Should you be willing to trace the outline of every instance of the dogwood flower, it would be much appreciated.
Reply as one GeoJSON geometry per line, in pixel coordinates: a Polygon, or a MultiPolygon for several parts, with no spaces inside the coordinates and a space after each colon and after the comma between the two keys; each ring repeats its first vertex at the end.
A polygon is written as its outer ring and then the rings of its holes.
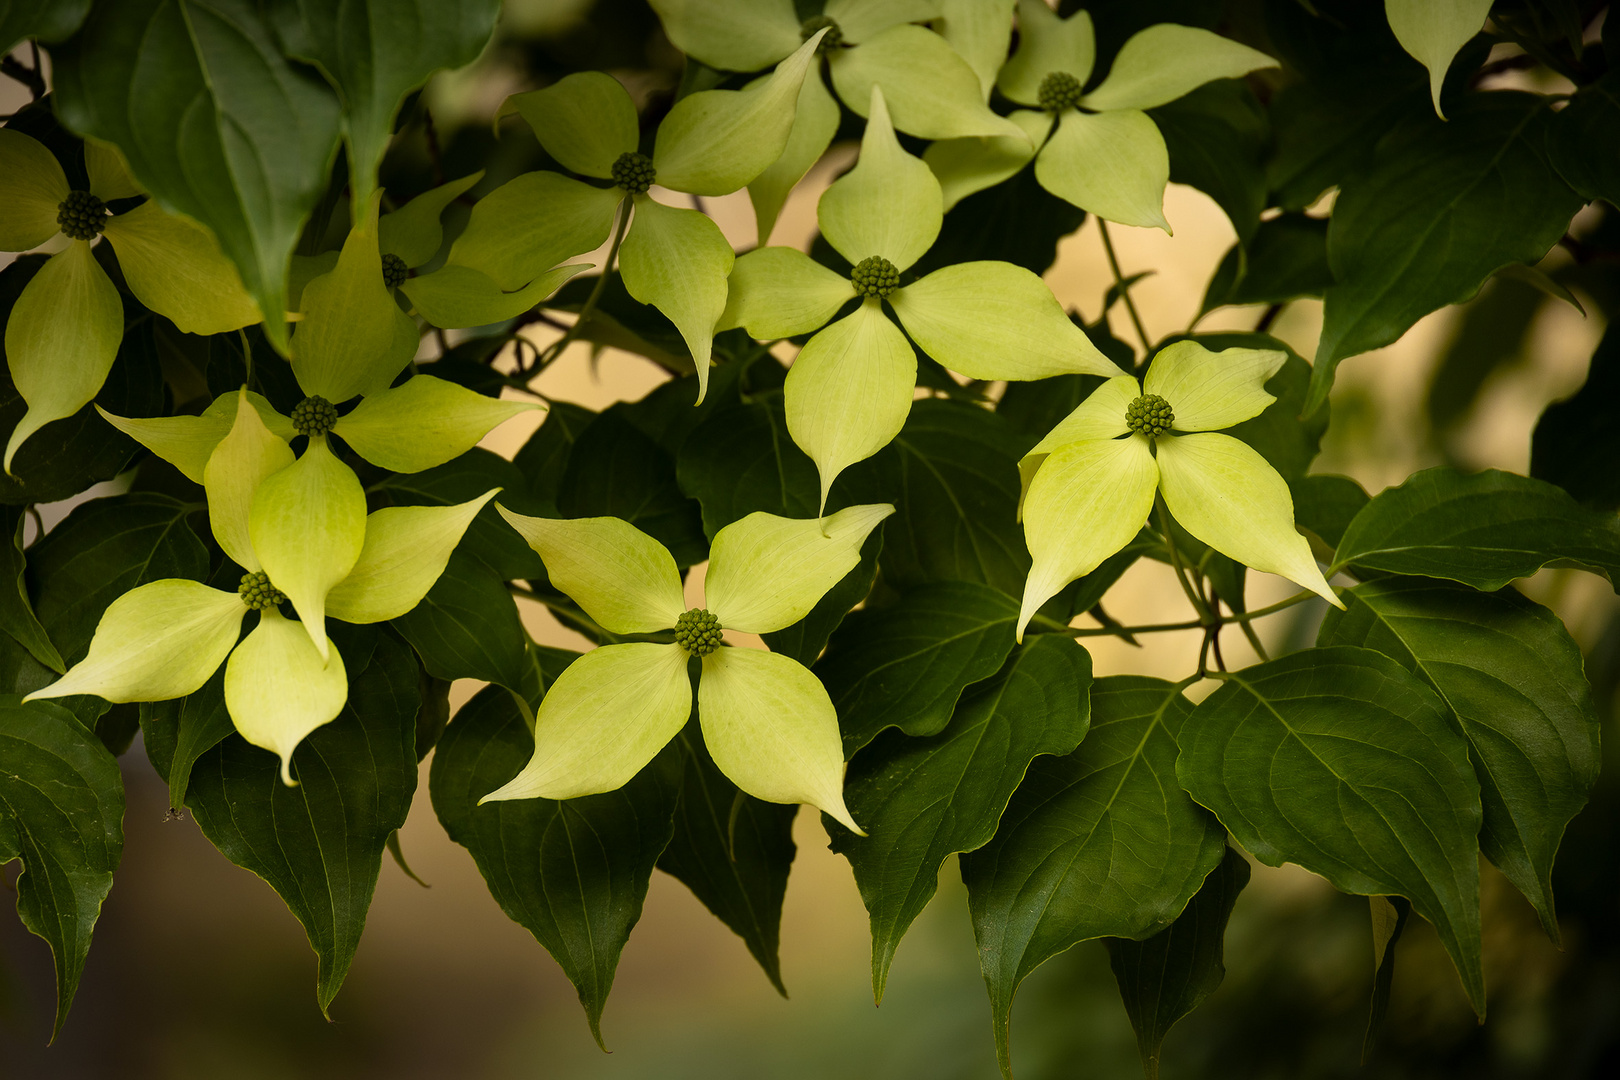
{"type": "Polygon", "coordinates": [[[1286,482],[1258,452],[1236,438],[1217,432],[1258,415],[1276,399],[1263,386],[1287,359],[1281,351],[1234,348],[1213,353],[1194,341],[1180,341],[1158,352],[1142,383],[1127,375],[1102,384],[1020,461],[1023,495],[1020,511],[1033,564],[1026,582],[1018,626],[1019,640],[1035,611],[1069,582],[1088,573],[1129,542],[1148,520],[1158,493],[1179,525],[1210,547],[1257,570],[1285,576],[1342,608],[1294,524],[1292,499],[1286,482]]]}
{"type": "Polygon", "coordinates": [[[1490,0],[1385,0],[1386,17],[1391,29],[1404,50],[1429,71],[1432,103],[1437,115],[1444,120],[1440,97],[1445,77],[1458,51],[1483,29],[1492,5],[1490,0]]]}
{"type": "Polygon", "coordinates": [[[702,660],[696,700],[704,741],[717,766],[742,790],[768,802],[812,804],[859,834],[842,797],[843,760],[836,712],[822,684],[804,666],[785,656],[755,649],[722,647],[721,629],[765,634],[799,621],[858,561],[862,542],[894,507],[876,504],[850,507],[824,519],[793,520],[756,511],[715,534],[706,581],[706,608],[687,609],[675,560],[659,542],[619,518],[561,520],[529,517],[499,510],[541,556],[553,585],[573,598],[598,623],[615,634],[644,634],[675,627],[675,644],[627,643],[599,646],[572,663],[553,684],[535,713],[535,755],[515,778],[480,801],[532,798],[564,799],[618,789],[636,774],[685,726],[693,707],[687,660],[702,660]]]}
{"type": "MultiPolygon", "coordinates": [[[[937,0],[828,0],[820,15],[801,21],[792,0],[651,0],[672,43],[689,55],[719,70],[748,72],[764,69],[788,56],[813,36],[823,32],[817,52],[838,96],[858,115],[866,116],[873,86],[883,86],[896,128],[928,140],[982,135],[1021,138],[1020,130],[987,109],[976,70],[952,46],[949,24],[944,37],[915,23],[955,14],[937,0]]],[[[788,193],[827,149],[839,125],[840,108],[818,71],[804,79],[792,134],[779,160],[747,186],[755,208],[760,245],[766,244],[788,193]]]]}
{"type": "Polygon", "coordinates": [[[206,464],[210,527],[226,554],[246,571],[234,593],[184,579],[163,579],[140,586],[113,601],[101,618],[86,656],[54,683],[29,695],[25,700],[90,693],[113,702],[164,700],[194,693],[225,663],[225,702],[236,729],[249,742],[279,755],[283,781],[292,785],[291,758],[298,744],[312,731],[337,717],[348,697],[343,660],[325,633],[325,615],[360,624],[392,619],[414,608],[439,577],[468,524],[499,489],[454,506],[384,508],[367,516],[360,484],[318,437],[297,461],[286,443],[266,427],[242,392],[233,424],[206,464]],[[305,626],[284,618],[279,605],[291,599],[305,626]],[[250,610],[259,612],[259,623],[242,639],[240,626],[250,610]]]}
{"type": "Polygon", "coordinates": [[[9,474],[16,451],[46,423],[72,416],[98,394],[115,359],[123,335],[124,311],[117,290],[90,250],[98,235],[112,242],[127,286],[144,305],[173,321],[184,332],[211,335],[260,322],[259,310],[210,232],[150,201],[110,217],[105,203],[144,194],[129,175],[115,148],[87,141],[84,150],[90,191],[71,190],[58,159],[40,142],[20,132],[0,129],[0,251],[28,251],[64,234],[69,244],[45,263],[20,294],[5,329],[5,350],[13,382],[29,408],[9,436],[2,463],[9,474]]]}
{"type": "Polygon", "coordinates": [[[1019,46],[1001,69],[996,85],[1008,99],[1039,110],[1017,110],[1008,118],[1022,130],[1022,138],[952,139],[933,144],[923,156],[942,181],[947,209],[960,199],[1014,175],[1034,157],[1036,179],[1047,191],[1107,220],[1126,225],[1171,229],[1162,212],[1163,194],[1169,179],[1169,157],[1162,135],[1145,110],[1164,105],[1213,80],[1234,77],[1277,64],[1269,56],[1206,30],[1169,23],[1150,25],[1124,42],[1103,82],[1088,92],[1084,89],[1093,72],[1095,49],[1091,16],[1084,10],[1062,19],[1042,0],[1019,0],[1019,46]]]}
{"type": "Polygon", "coordinates": [[[821,37],[805,41],[769,78],[744,90],[705,90],[680,99],[659,125],[651,157],[639,153],[639,125],[633,99],[617,80],[603,72],[577,72],[544,89],[512,96],[503,108],[521,114],[549,155],[573,173],[612,183],[602,187],[544,170],[521,175],[480,200],[447,257],[448,266],[476,269],[503,290],[516,290],[561,262],[599,247],[618,226],[618,267],[628,294],[666,314],[681,332],[697,368],[700,402],[706,392],[714,326],[724,308],[734,252],[715,222],[699,211],[663,205],[648,194],[654,183],[671,190],[702,196],[726,195],[743,187],[781,156],[792,127],[800,88],[821,37]]]}
{"type": "Polygon", "coordinates": [[[1039,276],[1007,262],[983,261],[947,266],[903,285],[900,277],[933,245],[943,221],[939,184],[924,163],[901,149],[888,116],[883,89],[875,87],[858,165],[830,186],[818,203],[818,222],[828,242],[855,266],[849,278],[834,272],[794,248],[765,247],[739,257],[731,277],[728,304],[718,328],[743,326],[756,338],[772,340],[824,328],[807,342],[789,369],[784,390],[788,429],[794,440],[818,465],[822,504],[841,470],[874,454],[898,434],[910,410],[916,378],[916,356],[905,334],[939,363],[972,378],[1024,380],[1071,372],[1113,375],[1121,373],[1072,322],[1039,276]],[[826,326],[844,304],[859,297],[859,307],[826,326]],[[882,309],[886,300],[906,334],[882,309]]]}

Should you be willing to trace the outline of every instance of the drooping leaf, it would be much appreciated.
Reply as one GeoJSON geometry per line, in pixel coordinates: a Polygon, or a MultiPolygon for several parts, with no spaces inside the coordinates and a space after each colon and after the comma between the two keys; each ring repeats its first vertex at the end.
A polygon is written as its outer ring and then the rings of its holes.
{"type": "Polygon", "coordinates": [[[997,672],[1013,648],[1013,626],[1018,614],[1017,601],[993,588],[964,581],[934,583],[906,592],[896,605],[851,613],[831,636],[826,654],[814,669],[826,686],[839,715],[846,758],[887,728],[897,727],[910,736],[937,735],[948,723],[964,688],[997,672]]]}
{"type": "Polygon", "coordinates": [[[531,491],[539,498],[554,503],[573,447],[580,435],[596,414],[570,402],[552,401],[541,425],[512,459],[531,491]]]}
{"type": "Polygon", "coordinates": [[[1577,499],[1608,510],[1620,509],[1620,470],[1593,467],[1595,462],[1610,462],[1620,459],[1620,426],[1613,423],[1613,403],[1620,398],[1620,323],[1612,324],[1592,356],[1586,382],[1574,396],[1548,406],[1536,426],[1532,440],[1530,469],[1532,476],[1561,486],[1577,499]]]}
{"type": "Polygon", "coordinates": [[[17,910],[27,928],[48,943],[55,959],[57,992],[53,1036],[61,1029],[78,984],[96,922],[122,854],[124,795],[118,763],[91,731],[65,709],[52,702],[23,703],[13,694],[0,696],[0,830],[0,866],[20,858],[24,866],[15,883],[17,910]]]}
{"type": "Polygon", "coordinates": [[[419,703],[417,670],[406,646],[382,632],[364,669],[353,675],[347,704],[337,720],[310,733],[295,753],[296,788],[279,782],[277,758],[233,735],[202,755],[195,763],[185,801],[205,836],[232,862],[253,872],[272,886],[304,927],[319,961],[316,998],[325,1014],[347,973],[363,931],[388,836],[403,825],[416,787],[415,720],[419,703]]]}
{"type": "Polygon", "coordinates": [[[1495,470],[1467,474],[1443,467],[1418,472],[1401,485],[1376,495],[1352,520],[1338,546],[1334,564],[1393,573],[1450,579],[1490,592],[1548,565],[1580,566],[1620,583],[1620,522],[1612,515],[1582,507],[1564,490],[1537,480],[1495,470]]]}
{"type": "MultiPolygon", "coordinates": [[[[677,463],[677,476],[682,490],[701,504],[704,530],[711,538],[722,528],[756,510],[793,518],[816,516],[818,509],[819,482],[814,462],[794,444],[788,432],[780,395],[771,393],[719,409],[684,441],[677,463]]],[[[829,500],[829,513],[840,508],[837,500],[829,500]]]]}
{"type": "Polygon", "coordinates": [[[123,152],[133,176],[167,210],[188,216],[210,228],[264,314],[266,335],[278,350],[286,351],[286,277],[290,258],[304,220],[326,188],[327,172],[339,134],[340,111],[336,98],[313,72],[294,66],[282,55],[262,14],[246,0],[131,0],[106,7],[73,40],[52,52],[56,109],[74,131],[113,143],[123,152]]]}
{"type": "Polygon", "coordinates": [[[1251,877],[1247,861],[1233,849],[1227,848],[1219,866],[1211,873],[1179,917],[1167,928],[1141,941],[1117,938],[1105,938],[1111,965],[1134,1030],[1148,1080],[1157,1080],[1160,1047],[1171,1026],[1188,1014],[1219,986],[1225,974],[1223,952],[1225,929],[1238,896],[1251,877]]]}
{"type": "Polygon", "coordinates": [[[531,758],[533,740],[515,701],[507,691],[489,686],[459,711],[436,748],[430,779],[434,810],[450,837],[468,849],[502,911],[532,933],[561,966],[577,990],[593,1032],[600,1044],[600,1020],[622,948],[640,915],[654,865],[672,839],[681,772],[679,750],[668,748],[623,789],[570,800],[521,799],[478,805],[478,800],[511,780],[531,758]]]}
{"type": "Polygon", "coordinates": [[[1260,223],[1259,216],[1266,204],[1266,184],[1262,161],[1271,137],[1266,112],[1246,83],[1237,79],[1222,79],[1204,85],[1167,104],[1153,109],[1149,114],[1163,135],[1170,159],[1170,177],[1173,182],[1184,183],[1208,194],[1223,210],[1234,227],[1240,243],[1249,243],[1260,223]]]}
{"type": "Polygon", "coordinates": [[[16,44],[27,38],[36,38],[46,42],[58,42],[76,31],[89,12],[92,0],[7,0],[5,8],[0,10],[0,55],[8,54],[16,44]]]}
{"type": "Polygon", "coordinates": [[[846,777],[845,801],[869,834],[865,839],[829,824],[833,849],[849,859],[872,922],[874,996],[880,1001],[899,940],[934,894],[940,865],[950,855],[979,848],[992,838],[998,821],[1034,757],[1072,753],[1086,733],[1090,717],[1091,661],[1087,652],[1072,641],[1042,636],[1018,647],[998,673],[967,690],[944,729],[928,738],[914,738],[900,731],[886,731],[857,755],[846,777]]]}
{"type": "Polygon", "coordinates": [[[1363,1040],[1362,1061],[1364,1065],[1376,1046],[1388,1008],[1393,982],[1395,963],[1395,946],[1403,931],[1412,910],[1410,902],[1403,897],[1372,896],[1369,900],[1372,922],[1375,969],[1367,1029],[1363,1040]]]}
{"type": "Polygon", "coordinates": [[[689,727],[674,741],[685,765],[672,840],[657,861],[658,868],[683,881],[714,915],[741,937],[774,986],[786,997],[778,952],[782,904],[796,847],[791,836],[797,805],[766,803],[741,792],[715,765],[695,728],[689,727]]]}
{"type": "MultiPolygon", "coordinates": [[[[183,698],[141,703],[139,713],[144,744],[150,761],[169,784],[171,809],[184,808],[192,770],[198,759],[233,733],[235,729],[224,701],[224,669],[222,665],[220,670],[197,691],[183,698]]],[[[361,666],[355,657],[347,662],[361,666]]]]}
{"type": "Polygon", "coordinates": [[[317,65],[344,101],[343,121],[350,162],[352,205],[359,210],[368,205],[378,167],[389,140],[395,116],[406,93],[422,85],[436,69],[460,67],[474,60],[490,36],[500,7],[499,0],[415,0],[409,4],[368,2],[335,5],[319,0],[277,0],[270,11],[286,54],[317,65]]]}
{"type": "Polygon", "coordinates": [[[474,557],[459,550],[452,555],[442,575],[415,608],[392,622],[417,652],[429,673],[441,679],[478,678],[510,688],[521,688],[525,666],[525,634],[514,602],[499,574],[474,557]]]}
{"type": "Polygon", "coordinates": [[[1196,708],[1182,730],[1176,779],[1199,803],[1211,809],[1242,846],[1267,866],[1293,861],[1354,895],[1405,895],[1434,926],[1457,967],[1475,1012],[1484,1013],[1476,834],[1481,822],[1479,786],[1468,758],[1468,744],[1451,725],[1444,703],[1423,683],[1390,658],[1368,649],[1341,646],[1306,650],[1229,675],[1222,686],[1196,708]]]}
{"type": "Polygon", "coordinates": [[[1489,276],[1510,263],[1536,263],[1563,234],[1581,201],[1552,167],[1545,151],[1549,113],[1539,95],[1502,92],[1471,95],[1452,107],[1449,121],[1424,113],[1385,137],[1369,170],[1345,181],[1335,206],[1328,239],[1328,256],[1337,283],[1327,291],[1323,325],[1307,408],[1312,411],[1328,397],[1335,365],[1341,360],[1391,343],[1421,317],[1443,306],[1471,298],[1489,276]]]}
{"type": "Polygon", "coordinates": [[[1186,796],[1175,782],[1176,741],[1192,708],[1176,686],[1156,679],[1122,675],[1096,681],[1091,688],[1091,728],[1077,751],[1062,758],[1037,758],[1010,803],[992,842],[961,859],[1003,1074],[1009,1075],[1008,1027],[1013,996],[1021,981],[1042,962],[1084,940],[1097,937],[1148,938],[1171,924],[1222,858],[1224,835],[1212,816],[1186,796]]]}
{"type": "Polygon", "coordinates": [[[58,672],[65,671],[65,664],[33,610],[24,576],[26,557],[23,547],[25,516],[22,507],[0,507],[0,628],[27,649],[36,660],[58,672]]]}
{"type": "Polygon", "coordinates": [[[1320,296],[1335,282],[1328,263],[1326,243],[1328,220],[1297,213],[1287,213],[1260,223],[1246,247],[1237,244],[1226,253],[1207,289],[1200,311],[1207,312],[1223,305],[1283,303],[1299,297],[1320,296]]]}
{"type": "Polygon", "coordinates": [[[1484,822],[1480,835],[1480,848],[1534,904],[1550,937],[1559,940],[1551,883],[1552,863],[1567,824],[1585,804],[1599,767],[1599,718],[1583,671],[1581,651],[1554,614],[1510,589],[1487,594],[1441,581],[1399,578],[1365,583],[1348,592],[1346,612],[1330,611],[1318,638],[1322,644],[1362,645],[1388,655],[1428,683],[1445,701],[1469,742],[1481,788],[1484,822]]]}
{"type": "Polygon", "coordinates": [[[1549,138],[1548,147],[1552,162],[1566,182],[1586,199],[1604,199],[1613,204],[1620,204],[1620,164],[1604,148],[1620,137],[1620,70],[1611,69],[1606,75],[1578,89],[1565,109],[1556,115],[1549,138]]]}

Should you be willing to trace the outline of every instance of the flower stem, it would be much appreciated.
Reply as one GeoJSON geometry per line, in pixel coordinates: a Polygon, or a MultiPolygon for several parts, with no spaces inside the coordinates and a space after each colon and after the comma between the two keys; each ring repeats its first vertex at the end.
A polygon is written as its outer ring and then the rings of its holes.
{"type": "MultiPolygon", "coordinates": [[[[1112,625],[1095,628],[1078,628],[1067,626],[1044,616],[1036,615],[1031,622],[1052,631],[1076,638],[1110,636],[1122,637],[1129,635],[1202,629],[1209,624],[1202,620],[1187,620],[1178,622],[1136,625],[1112,625]]],[[[1221,623],[1236,623],[1246,626],[1252,620],[1271,615],[1309,600],[1318,594],[1306,590],[1262,608],[1251,611],[1220,616],[1221,623]]]]}
{"type": "Polygon", "coordinates": [[[1188,579],[1185,566],[1174,540],[1170,525],[1170,516],[1162,497],[1156,497],[1156,510],[1162,535],[1172,568],[1188,600],[1200,617],[1200,626],[1220,621],[1218,617],[1213,614],[1201,596],[1188,579]]]}
{"type": "Polygon", "coordinates": [[[633,200],[628,196],[621,201],[618,209],[615,230],[604,264],[593,288],[572,326],[540,356],[533,368],[538,371],[557,358],[566,347],[576,339],[597,307],[608,277],[613,269],[617,255],[630,221],[633,200]]]}
{"type": "Polygon", "coordinates": [[[1100,234],[1112,274],[1135,330],[1142,343],[1145,363],[1151,348],[1151,343],[1123,276],[1105,219],[1097,217],[1100,234]]]}

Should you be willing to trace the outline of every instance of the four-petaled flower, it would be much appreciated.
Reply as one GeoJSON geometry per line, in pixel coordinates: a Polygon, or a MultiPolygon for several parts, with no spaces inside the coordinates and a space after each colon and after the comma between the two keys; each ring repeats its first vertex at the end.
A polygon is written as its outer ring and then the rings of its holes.
{"type": "Polygon", "coordinates": [[[830,186],[817,205],[822,235],[854,266],[850,277],[840,275],[790,247],[765,247],[738,258],[721,327],[743,326],[757,339],[789,337],[822,328],[847,302],[859,298],[859,306],[809,339],[790,368],[784,389],[788,432],[819,468],[822,504],[841,470],[876,453],[898,434],[910,410],[916,379],[916,355],[906,335],[942,365],[975,379],[1036,379],[1064,373],[1121,374],[1068,317],[1041,278],[1008,262],[982,261],[946,266],[907,284],[901,277],[933,244],[943,223],[940,187],[926,165],[900,147],[888,117],[883,90],[875,87],[858,165],[830,186]],[[886,300],[906,334],[883,312],[886,300]]]}
{"type": "Polygon", "coordinates": [[[1024,491],[1021,514],[1033,564],[1027,580],[1018,627],[1019,637],[1036,610],[1069,582],[1090,572],[1132,540],[1149,518],[1158,492],[1178,524],[1210,547],[1257,570],[1282,575],[1342,607],[1294,525],[1292,500],[1286,482],[1259,453],[1238,439],[1217,432],[1258,415],[1276,399],[1263,388],[1287,359],[1282,351],[1231,348],[1214,354],[1196,342],[1180,341],[1158,352],[1142,384],[1127,376],[1106,381],[1032,449],[1020,463],[1024,491]]]}
{"type": "Polygon", "coordinates": [[[439,577],[469,523],[499,489],[453,507],[388,507],[367,515],[360,484],[317,435],[297,461],[286,443],[267,428],[242,391],[230,433],[213,452],[205,468],[210,525],[222,548],[246,573],[232,592],[184,579],[162,579],[136,588],[113,601],[101,618],[86,656],[55,682],[24,700],[90,694],[115,702],[166,700],[194,693],[225,663],[224,696],[233,724],[247,741],[279,755],[283,780],[291,785],[291,756],[303,737],[340,714],[349,689],[342,659],[325,633],[325,615],[356,624],[393,619],[415,607],[439,577]],[[259,624],[238,644],[242,621],[249,611],[259,612],[259,624]],[[284,618],[279,605],[291,599],[304,626],[284,618]]]}
{"type": "Polygon", "coordinates": [[[1051,193],[1103,218],[1126,225],[1171,229],[1162,212],[1163,194],[1169,179],[1169,157],[1163,137],[1145,110],[1164,105],[1215,79],[1238,77],[1256,69],[1277,66],[1271,57],[1207,30],[1170,23],[1155,24],[1136,33],[1120,48],[1104,81],[1089,92],[1084,89],[1093,72],[1096,48],[1090,15],[1084,10],[1062,19],[1042,0],[1019,0],[1019,46],[1000,71],[996,84],[1008,99],[1035,109],[1015,111],[1009,118],[1023,131],[1025,138],[955,139],[936,143],[923,155],[944,187],[947,208],[966,195],[987,188],[1015,174],[1035,155],[1035,179],[1051,193]]]}
{"type": "Polygon", "coordinates": [[[707,608],[686,609],[680,575],[668,549],[627,522],[617,518],[547,519],[500,511],[541,556],[552,584],[573,598],[595,622],[614,634],[645,634],[675,628],[675,644],[636,642],[599,646],[572,663],[550,688],[535,713],[535,754],[519,775],[482,801],[538,797],[563,799],[618,789],[638,772],[687,724],[693,702],[687,660],[701,658],[697,705],[704,741],[716,765],[743,791],[769,802],[811,804],[858,833],[842,797],[843,758],[835,709],[820,681],[797,661],[771,652],[722,645],[720,628],[766,634],[797,622],[856,565],[865,537],[894,509],[886,503],[848,507],[822,520],[794,520],[757,511],[723,528],[714,537],[705,585],[707,608]]]}

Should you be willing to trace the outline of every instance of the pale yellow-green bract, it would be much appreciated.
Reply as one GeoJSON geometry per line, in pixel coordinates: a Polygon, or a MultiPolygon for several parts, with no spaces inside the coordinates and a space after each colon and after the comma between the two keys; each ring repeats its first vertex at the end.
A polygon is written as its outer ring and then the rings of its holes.
{"type": "Polygon", "coordinates": [[[499,488],[458,506],[386,508],[366,515],[364,495],[354,474],[332,456],[324,437],[316,437],[297,460],[283,437],[267,426],[245,390],[239,393],[226,435],[216,439],[202,467],[211,527],[224,552],[249,574],[262,572],[295,605],[303,626],[285,619],[274,605],[261,610],[259,624],[238,644],[243,619],[250,609],[241,595],[188,580],[167,578],[139,586],[114,601],[103,615],[86,655],[58,680],[24,700],[90,694],[115,702],[164,700],[194,693],[225,663],[225,703],[235,726],[247,741],[279,755],[283,780],[292,784],[291,757],[304,736],[339,715],[348,694],[343,661],[325,633],[325,615],[355,623],[380,622],[411,611],[437,580],[468,525],[499,488]]]}
{"type": "MultiPolygon", "coordinates": [[[[692,654],[680,644],[626,643],[600,646],[573,662],[550,688],[536,711],[534,756],[522,772],[481,801],[533,798],[565,799],[618,789],[632,778],[686,725],[693,704],[687,661],[692,654]]],[[[842,797],[843,757],[835,709],[820,681],[789,657],[748,649],[720,647],[702,651],[697,707],[705,744],[718,767],[743,791],[770,802],[812,804],[862,836],[842,797]]],[[[849,507],[822,520],[796,520],[757,511],[721,529],[714,538],[706,584],[707,610],[722,628],[769,634],[799,620],[857,564],[863,541],[894,508],[885,503],[849,507]]],[[[675,627],[686,611],[680,574],[667,548],[620,518],[547,519],[518,515],[501,507],[501,513],[541,556],[552,584],[575,600],[599,625],[616,634],[648,633],[675,627]]]]}
{"type": "MultiPolygon", "coordinates": [[[[923,156],[942,182],[947,210],[963,197],[1006,180],[1035,158],[1035,179],[1051,193],[1107,220],[1126,225],[1172,229],[1162,213],[1163,193],[1169,178],[1169,157],[1162,135],[1145,110],[1173,101],[1207,82],[1277,65],[1269,56],[1206,30],[1169,23],[1150,25],[1125,41],[1101,85],[1082,93],[1096,62],[1092,18],[1084,10],[1062,19],[1042,0],[1020,0],[1018,7],[1019,45],[996,77],[996,85],[1010,101],[1040,109],[1016,111],[1008,118],[1022,130],[1018,137],[952,139],[936,142],[923,156]]],[[[980,33],[999,35],[1002,31],[987,19],[980,33]]]]}
{"type": "Polygon", "coordinates": [[[1386,0],[1386,16],[1392,31],[1406,52],[1425,66],[1429,73],[1432,103],[1437,114],[1444,119],[1440,98],[1445,76],[1457,52],[1482,29],[1492,5],[1492,0],[1386,0]]]}
{"type": "MultiPolygon", "coordinates": [[[[687,54],[720,71],[759,71],[793,54],[808,37],[825,31],[824,67],[839,98],[859,115],[867,117],[872,88],[881,84],[896,128],[926,139],[945,139],[969,136],[1018,136],[1019,131],[989,109],[981,68],[987,45],[977,38],[972,49],[962,51],[951,25],[967,21],[960,8],[984,5],[978,0],[956,3],[933,0],[828,0],[821,18],[801,23],[792,0],[651,0],[671,41],[687,54]],[[944,36],[916,24],[944,17],[944,36]]],[[[788,193],[827,149],[838,127],[839,106],[817,69],[805,77],[798,101],[798,115],[787,146],[775,163],[748,186],[755,210],[760,245],[767,243],[788,193]]],[[[1011,21],[1003,17],[1002,57],[1011,21]]],[[[1003,0],[996,0],[995,7],[1011,7],[1003,0]]]]}
{"type": "Polygon", "coordinates": [[[1067,583],[1090,572],[1134,538],[1150,516],[1158,492],[1179,525],[1212,548],[1255,569],[1286,577],[1342,607],[1294,525],[1292,500],[1286,482],[1260,454],[1238,439],[1216,432],[1260,414],[1274,399],[1263,387],[1287,359],[1282,351],[1233,348],[1213,353],[1195,342],[1182,340],[1158,352],[1141,385],[1129,375],[1108,380],[1042,439],[1020,462],[1023,492],[1020,511],[1033,564],[1027,579],[1018,626],[1019,640],[1032,615],[1067,583]],[[1163,398],[1174,414],[1169,430],[1155,437],[1132,431],[1125,416],[1133,401],[1145,395],[1163,398]]]}
{"type": "MultiPolygon", "coordinates": [[[[1064,373],[1121,374],[1065,313],[1047,286],[1034,273],[1006,262],[982,261],[944,267],[912,282],[866,296],[848,316],[825,325],[842,306],[859,295],[855,283],[794,249],[767,246],[740,257],[732,274],[727,306],[718,328],[743,327],[756,338],[774,340],[823,328],[804,346],[788,372],[784,393],[789,434],[818,466],[823,506],[833,481],[845,468],[876,453],[898,434],[910,410],[916,379],[916,359],[910,342],[881,307],[884,298],[914,342],[942,365],[975,379],[1036,379],[1064,373]]],[[[830,186],[817,207],[822,234],[852,265],[878,259],[902,275],[929,249],[940,231],[943,215],[939,183],[924,163],[901,148],[887,113],[884,91],[874,88],[858,165],[830,186]]]]}
{"type": "MultiPolygon", "coordinates": [[[[110,370],[123,336],[123,308],[116,289],[91,252],[93,239],[69,239],[67,248],[53,255],[20,293],[5,328],[5,350],[12,381],[29,408],[10,435],[2,464],[8,474],[19,447],[45,424],[74,415],[98,394],[110,370]]],[[[150,202],[98,222],[99,232],[111,242],[128,287],[144,305],[169,318],[182,331],[210,336],[261,321],[257,306],[241,284],[239,274],[207,230],[150,202]]],[[[72,193],[61,165],[45,146],[21,132],[0,129],[0,250],[22,252],[43,245],[59,234],[58,213],[72,193]]],[[[141,195],[114,148],[90,140],[84,148],[91,195],[104,202],[141,195]]]]}

